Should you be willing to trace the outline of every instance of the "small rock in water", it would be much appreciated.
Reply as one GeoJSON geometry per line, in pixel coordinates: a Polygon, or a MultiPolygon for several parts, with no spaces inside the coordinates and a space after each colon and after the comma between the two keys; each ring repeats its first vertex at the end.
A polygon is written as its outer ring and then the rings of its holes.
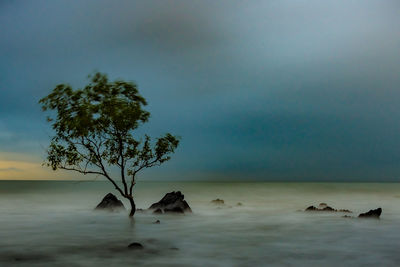
{"type": "Polygon", "coordinates": [[[219,205],[224,205],[224,203],[225,205],[224,200],[218,198],[216,199],[211,201],[211,203],[219,205]]]}
{"type": "Polygon", "coordinates": [[[155,220],[157,221],[153,222],[153,224],[160,224],[160,220],[155,220]]]}
{"type": "Polygon", "coordinates": [[[239,202],[235,205],[240,206],[244,205],[240,202],[239,202]]]}
{"type": "Polygon", "coordinates": [[[310,206],[306,208],[305,211],[318,211],[318,209],[314,206],[310,206]]]}
{"type": "Polygon", "coordinates": [[[116,196],[111,193],[108,193],[96,207],[95,209],[98,210],[105,210],[114,211],[121,210],[125,210],[125,208],[123,204],[116,196]]]}
{"type": "Polygon", "coordinates": [[[371,210],[365,213],[362,213],[357,217],[362,218],[375,218],[379,219],[380,216],[382,212],[382,209],[381,208],[377,208],[379,209],[371,210]]]}
{"type": "Polygon", "coordinates": [[[130,244],[129,243],[128,248],[136,250],[142,249],[144,248],[143,245],[137,242],[134,242],[130,244]]]}
{"type": "Polygon", "coordinates": [[[353,216],[345,215],[341,217],[345,218],[355,218],[353,216]]]}

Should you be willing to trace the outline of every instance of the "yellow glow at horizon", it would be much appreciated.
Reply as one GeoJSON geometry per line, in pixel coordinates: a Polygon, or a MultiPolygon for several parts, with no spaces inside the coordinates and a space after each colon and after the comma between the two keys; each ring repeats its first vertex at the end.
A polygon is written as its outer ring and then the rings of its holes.
{"type": "Polygon", "coordinates": [[[76,177],[71,177],[71,174],[67,174],[63,172],[54,172],[49,168],[41,165],[41,163],[35,162],[24,161],[6,160],[0,160],[0,180],[48,180],[69,179],[73,179],[76,177]]]}

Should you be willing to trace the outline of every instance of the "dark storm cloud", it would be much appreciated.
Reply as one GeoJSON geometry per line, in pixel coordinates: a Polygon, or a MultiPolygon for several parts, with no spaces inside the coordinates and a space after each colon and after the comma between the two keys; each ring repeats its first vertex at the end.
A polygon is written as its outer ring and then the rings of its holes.
{"type": "Polygon", "coordinates": [[[57,82],[67,80],[63,77],[71,77],[68,81],[82,81],[82,77],[95,69],[116,69],[109,66],[118,64],[120,69],[138,70],[138,72],[157,71],[160,67],[163,71],[168,61],[176,61],[175,67],[179,70],[186,68],[181,64],[188,64],[185,60],[185,53],[198,53],[224,39],[218,32],[218,27],[211,18],[218,15],[213,8],[199,3],[194,5],[183,1],[148,1],[144,2],[122,1],[115,3],[104,1],[68,2],[33,1],[29,2],[21,2],[5,5],[0,14],[2,32],[0,45],[2,58],[5,59],[0,66],[2,70],[2,90],[7,90],[7,98],[2,98],[2,109],[17,112],[28,105],[32,106],[30,97],[41,95],[57,82]],[[83,75],[81,68],[86,70],[83,75]]]}
{"type": "MultiPolygon", "coordinates": [[[[173,178],[192,179],[191,173],[196,173],[202,179],[209,175],[228,178],[281,179],[312,179],[397,180],[400,173],[400,141],[398,137],[400,113],[398,109],[400,76],[400,32],[399,4],[394,1],[91,1],[4,1],[0,6],[0,135],[1,151],[35,153],[40,156],[51,132],[46,126],[37,101],[51,90],[57,83],[68,82],[75,86],[84,86],[86,75],[95,70],[106,72],[113,78],[134,79],[145,97],[149,100],[152,119],[146,130],[156,135],[168,130],[183,136],[182,144],[173,161],[160,171],[173,178]]],[[[148,174],[157,176],[159,172],[153,171],[148,174]]]]}

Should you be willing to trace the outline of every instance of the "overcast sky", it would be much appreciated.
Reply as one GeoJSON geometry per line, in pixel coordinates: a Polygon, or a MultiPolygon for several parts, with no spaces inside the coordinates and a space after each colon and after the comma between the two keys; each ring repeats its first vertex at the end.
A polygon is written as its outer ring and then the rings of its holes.
{"type": "Polygon", "coordinates": [[[104,1],[20,1],[2,0],[0,6],[0,179],[43,178],[65,179],[79,177],[68,173],[54,173],[41,166],[51,131],[37,102],[59,83],[69,83],[75,87],[85,86],[87,75],[97,71],[107,73],[111,79],[120,78],[137,82],[142,95],[148,100],[152,120],[142,129],[154,136],[169,132],[182,136],[181,145],[171,161],[160,168],[143,173],[143,179],[216,180],[371,181],[400,181],[400,1],[339,0],[329,1],[296,0],[286,1],[104,1]]]}

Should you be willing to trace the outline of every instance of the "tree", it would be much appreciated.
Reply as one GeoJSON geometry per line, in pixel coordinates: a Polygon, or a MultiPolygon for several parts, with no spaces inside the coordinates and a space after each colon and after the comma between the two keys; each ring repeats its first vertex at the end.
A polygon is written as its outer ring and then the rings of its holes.
{"type": "Polygon", "coordinates": [[[111,182],[119,193],[125,198],[129,200],[131,206],[130,217],[134,215],[136,209],[133,194],[133,190],[138,172],[151,167],[160,165],[170,159],[170,154],[174,153],[179,143],[178,138],[168,133],[152,142],[148,134],[141,138],[135,136],[135,130],[149,119],[150,113],[142,108],[147,104],[145,99],[139,94],[136,84],[120,80],[110,82],[105,74],[96,73],[90,77],[90,83],[82,89],[74,90],[67,84],[57,85],[50,94],[39,101],[42,106],[43,111],[52,111],[47,119],[51,124],[55,132],[47,151],[47,158],[44,164],[55,170],[60,169],[77,172],[85,175],[89,174],[103,176],[111,182]],[[111,169],[117,169],[120,182],[111,175],[111,169]]]}

